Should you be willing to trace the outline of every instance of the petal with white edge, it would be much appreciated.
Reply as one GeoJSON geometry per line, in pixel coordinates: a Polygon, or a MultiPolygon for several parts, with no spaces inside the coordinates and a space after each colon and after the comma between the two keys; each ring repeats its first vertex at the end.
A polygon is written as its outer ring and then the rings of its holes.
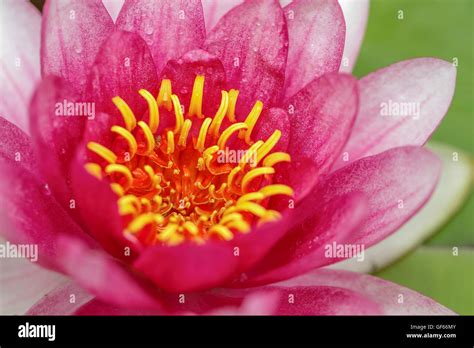
{"type": "Polygon", "coordinates": [[[351,72],[356,62],[364,36],[366,28],[369,12],[369,0],[339,0],[339,3],[343,12],[346,25],[345,43],[344,47],[343,56],[340,69],[341,72],[351,72]]]}
{"type": "MultiPolygon", "coordinates": [[[[58,273],[47,270],[25,259],[13,258],[2,258],[0,260],[0,315],[22,315],[35,303],[52,290],[58,286],[66,282],[66,278],[58,273]]],[[[4,239],[0,239],[0,245],[3,248],[13,245],[7,243],[4,239]]]]}
{"type": "Polygon", "coordinates": [[[430,237],[458,211],[467,198],[471,189],[474,176],[474,167],[472,158],[467,154],[452,146],[434,142],[430,142],[428,146],[442,161],[443,167],[441,177],[433,196],[417,215],[396,232],[364,252],[364,261],[358,261],[358,257],[348,259],[330,266],[329,268],[347,270],[366,273],[373,273],[389,265],[430,237]]]}

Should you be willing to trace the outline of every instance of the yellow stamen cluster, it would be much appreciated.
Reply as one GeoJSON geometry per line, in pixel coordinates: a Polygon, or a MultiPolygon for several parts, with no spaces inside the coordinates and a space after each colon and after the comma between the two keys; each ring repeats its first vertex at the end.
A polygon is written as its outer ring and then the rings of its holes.
{"type": "Polygon", "coordinates": [[[219,107],[213,118],[204,116],[202,108],[203,102],[204,76],[197,76],[194,83],[188,113],[184,113],[178,97],[172,93],[171,80],[163,80],[157,97],[143,89],[138,92],[148,103],[148,121],[137,121],[133,111],[123,99],[117,96],[112,100],[122,115],[124,126],[114,125],[110,129],[116,140],[121,140],[122,148],[117,149],[94,142],[87,143],[88,150],[95,155],[95,159],[85,165],[86,170],[97,178],[110,181],[111,188],[118,196],[118,210],[124,221],[124,233],[133,235],[148,246],[159,243],[174,245],[190,240],[201,243],[211,238],[231,240],[236,232],[245,233],[250,231],[253,225],[278,219],[281,215],[276,211],[265,208],[269,197],[280,194],[292,196],[294,191],[286,185],[271,183],[275,164],[290,161],[290,156],[283,152],[271,152],[282,135],[278,129],[266,140],[252,141],[252,133],[262,111],[263,103],[257,101],[244,122],[236,122],[235,112],[238,90],[223,91],[219,107]],[[228,151],[228,145],[232,142],[247,146],[243,156],[234,162],[220,159],[223,151],[228,151]],[[174,114],[175,126],[158,132],[161,112],[174,114]],[[223,123],[231,124],[222,131],[223,123]]]}

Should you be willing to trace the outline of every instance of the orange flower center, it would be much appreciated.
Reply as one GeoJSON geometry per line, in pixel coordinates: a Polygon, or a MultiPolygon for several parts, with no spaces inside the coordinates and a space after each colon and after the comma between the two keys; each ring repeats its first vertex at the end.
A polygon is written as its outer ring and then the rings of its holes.
{"type": "Polygon", "coordinates": [[[278,129],[265,140],[252,140],[252,133],[263,108],[263,103],[258,100],[243,123],[235,120],[235,110],[238,94],[238,90],[223,91],[219,108],[213,117],[205,117],[202,112],[204,76],[196,76],[188,111],[185,116],[178,97],[173,94],[170,80],[163,80],[157,99],[148,91],[142,89],[138,93],[148,102],[148,122],[138,121],[128,104],[118,96],[112,100],[123,117],[124,127],[115,124],[110,130],[114,136],[114,151],[96,142],[89,142],[86,148],[96,155],[97,161],[86,163],[86,170],[99,179],[109,181],[112,189],[117,195],[118,210],[124,221],[124,234],[135,237],[145,244],[150,245],[160,243],[175,245],[187,240],[202,243],[212,238],[231,240],[236,233],[248,233],[254,225],[278,219],[280,215],[277,211],[266,208],[269,197],[282,194],[292,196],[294,191],[286,185],[272,183],[272,176],[275,172],[274,165],[280,162],[290,162],[290,156],[283,152],[272,152],[282,134],[278,129]],[[163,129],[159,135],[160,109],[175,114],[175,127],[163,129]],[[226,117],[230,126],[221,130],[226,117]]]}

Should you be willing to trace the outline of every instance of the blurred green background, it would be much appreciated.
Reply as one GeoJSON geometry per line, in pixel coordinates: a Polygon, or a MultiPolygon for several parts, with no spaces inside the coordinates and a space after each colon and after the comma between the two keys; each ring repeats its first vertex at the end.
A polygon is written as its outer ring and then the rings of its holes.
{"type": "MultiPolygon", "coordinates": [[[[375,70],[405,59],[430,56],[441,58],[451,62],[457,57],[458,65],[456,91],[451,107],[441,125],[433,135],[432,139],[456,146],[474,156],[474,145],[473,54],[474,46],[473,42],[474,24],[473,0],[371,0],[369,20],[366,34],[354,72],[357,77],[361,77],[375,70]],[[399,10],[403,11],[403,20],[398,19],[399,10]]],[[[474,196],[471,192],[469,199],[460,212],[423,246],[407,255],[395,264],[381,271],[377,275],[420,292],[431,297],[460,314],[474,314],[474,196]],[[459,256],[453,257],[452,247],[459,247],[459,256]]],[[[44,0],[31,0],[38,8],[42,8],[44,0]]]]}
{"type": "MultiPolygon", "coordinates": [[[[474,112],[473,87],[474,73],[473,66],[474,0],[371,0],[369,19],[366,34],[354,72],[357,77],[361,77],[377,69],[394,63],[401,60],[424,56],[438,57],[452,62],[455,57],[458,61],[456,91],[450,110],[431,139],[456,146],[470,154],[474,155],[474,112]],[[403,11],[403,20],[398,19],[399,10],[403,11]]],[[[460,314],[474,314],[474,196],[471,191],[469,199],[460,212],[423,246],[411,253],[395,264],[376,274],[379,276],[418,291],[435,299],[460,314]],[[453,245],[460,248],[459,256],[455,257],[451,254],[453,245]]]]}

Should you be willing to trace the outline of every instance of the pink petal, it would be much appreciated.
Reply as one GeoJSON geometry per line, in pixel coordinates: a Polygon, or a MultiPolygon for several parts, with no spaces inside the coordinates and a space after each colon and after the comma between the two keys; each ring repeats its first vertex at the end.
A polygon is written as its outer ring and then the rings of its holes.
{"type": "Polygon", "coordinates": [[[312,286],[304,285],[300,287],[278,287],[272,286],[271,289],[277,288],[281,294],[282,300],[275,313],[277,315],[351,315],[376,315],[381,313],[379,306],[369,297],[364,296],[350,289],[346,289],[338,287],[320,286],[312,286]]]}
{"type": "Polygon", "coordinates": [[[168,62],[162,71],[161,78],[166,78],[172,80],[173,93],[177,94],[181,102],[187,111],[188,110],[192,93],[194,81],[197,75],[203,75],[205,79],[204,84],[203,113],[207,116],[214,116],[219,106],[221,98],[221,90],[225,90],[225,83],[226,77],[223,65],[219,59],[205,51],[201,50],[194,50],[188,52],[178,59],[173,59],[168,62]]]}
{"type": "Polygon", "coordinates": [[[112,315],[116,316],[123,315],[135,316],[180,314],[189,315],[199,314],[210,315],[268,315],[274,312],[280,297],[277,291],[258,291],[247,294],[242,292],[233,298],[225,295],[210,293],[166,294],[164,299],[169,308],[158,310],[149,310],[125,308],[94,298],[77,285],[71,283],[57,288],[52,291],[40,301],[38,301],[28,313],[34,315],[112,315]],[[70,299],[71,294],[79,294],[78,305],[64,305],[64,298],[70,299]],[[180,301],[183,295],[185,302],[180,301]]]}
{"type": "Polygon", "coordinates": [[[206,27],[207,33],[217,24],[221,17],[222,17],[230,10],[243,2],[242,0],[228,0],[224,1],[220,0],[201,0],[203,8],[206,27]]]}
{"type": "Polygon", "coordinates": [[[239,306],[224,305],[203,313],[205,315],[270,315],[274,314],[277,307],[278,307],[281,295],[276,291],[257,291],[251,293],[242,299],[242,301],[239,306]]]}
{"type": "Polygon", "coordinates": [[[59,240],[59,256],[61,260],[62,270],[71,277],[80,285],[99,299],[118,306],[126,308],[155,310],[161,307],[155,292],[153,293],[151,286],[138,276],[133,271],[109,256],[102,251],[91,249],[89,246],[74,238],[62,236],[59,240]]]}
{"type": "Polygon", "coordinates": [[[262,298],[265,296],[270,297],[265,307],[265,311],[275,315],[372,315],[381,313],[381,308],[369,297],[354,291],[340,287],[324,286],[318,286],[308,283],[292,287],[278,284],[269,286],[250,289],[218,289],[208,293],[187,296],[185,306],[181,306],[192,312],[200,314],[236,314],[228,311],[232,308],[245,308],[247,302],[255,296],[262,298]],[[228,307],[227,313],[223,309],[228,307]]]}
{"type": "Polygon", "coordinates": [[[41,67],[43,76],[50,74],[60,76],[77,88],[78,92],[83,90],[86,84],[86,76],[98,53],[100,47],[113,30],[114,24],[106,9],[100,0],[81,1],[73,0],[48,0],[44,6],[41,39],[41,67]]]}
{"type": "MultiPolygon", "coordinates": [[[[1,260],[0,286],[1,290],[0,305],[0,315],[22,315],[36,302],[42,297],[57,286],[65,282],[64,277],[54,272],[49,271],[40,267],[32,262],[24,259],[9,258],[5,258],[1,260]]],[[[5,244],[6,240],[0,239],[1,244],[5,244]]]]}
{"type": "MultiPolygon", "coordinates": [[[[314,186],[314,183],[318,176],[325,174],[336,159],[346,143],[353,126],[357,112],[358,104],[358,97],[357,82],[351,75],[332,73],[324,75],[313,81],[286,102],[290,114],[291,134],[288,151],[295,163],[307,162],[308,158],[313,163],[316,171],[311,173],[313,178],[311,183],[305,182],[303,187],[298,186],[294,196],[298,199],[302,199],[305,193],[314,186]]],[[[301,173],[296,170],[288,172],[288,176],[295,175],[299,177],[301,173]]]]}
{"type": "Polygon", "coordinates": [[[133,310],[113,305],[107,302],[102,301],[94,298],[76,310],[72,315],[85,316],[134,316],[157,315],[161,315],[166,314],[161,312],[146,310],[133,310]]]}
{"type": "Polygon", "coordinates": [[[29,131],[29,124],[27,108],[34,87],[40,76],[40,70],[39,61],[41,16],[38,10],[28,1],[8,0],[0,2],[1,41],[2,51],[0,58],[0,93],[0,115],[19,127],[25,132],[29,131]]]}
{"type": "Polygon", "coordinates": [[[377,155],[361,159],[331,174],[321,186],[321,190],[317,194],[323,200],[338,196],[359,192],[365,195],[368,199],[369,216],[358,230],[350,237],[350,244],[364,244],[366,248],[378,242],[396,230],[413,216],[427,201],[433,192],[441,171],[441,164],[438,158],[427,149],[412,147],[401,147],[392,149],[377,155]]]}
{"type": "Polygon", "coordinates": [[[159,82],[154,63],[149,49],[145,41],[136,34],[122,31],[116,31],[105,41],[100,50],[96,60],[93,64],[89,77],[87,88],[87,94],[90,100],[96,103],[95,108],[96,112],[101,111],[119,117],[116,119],[121,119],[120,114],[112,102],[112,97],[119,96],[124,99],[139,119],[147,109],[147,104],[143,97],[140,96],[138,92],[142,88],[147,90],[154,95],[158,95],[159,82]]]}
{"type": "Polygon", "coordinates": [[[341,61],[345,37],[345,24],[343,14],[340,7],[336,1],[325,0],[321,1],[303,0],[295,0],[284,8],[288,26],[289,42],[288,60],[286,69],[285,96],[289,97],[295,94],[308,83],[314,79],[326,73],[338,71],[341,61]]]}
{"type": "Polygon", "coordinates": [[[384,315],[450,315],[454,314],[452,311],[429,298],[421,294],[393,283],[368,275],[343,271],[338,271],[323,269],[315,271],[280,284],[283,286],[293,287],[298,286],[325,286],[347,288],[369,298],[376,303],[382,310],[384,315]]]}
{"type": "MultiPolygon", "coordinates": [[[[306,215],[304,214],[297,215],[296,211],[291,209],[287,209],[282,213],[282,218],[274,222],[268,222],[260,226],[253,229],[250,233],[244,234],[237,234],[233,240],[229,242],[237,256],[239,263],[238,272],[244,272],[248,270],[259,261],[262,260],[275,244],[293,227],[302,221],[306,215]]],[[[235,282],[244,281],[247,277],[244,273],[239,278],[232,280],[235,282]]]]}
{"type": "MultiPolygon", "coordinates": [[[[344,150],[349,155],[349,161],[354,161],[362,157],[376,154],[394,147],[409,145],[423,145],[440,122],[447,111],[454,93],[456,74],[456,68],[450,63],[434,58],[418,58],[397,63],[388,67],[372,73],[360,80],[359,84],[360,96],[360,108],[352,134],[344,150]],[[390,112],[392,108],[404,106],[400,102],[412,107],[399,116],[394,114],[384,115],[385,111],[390,112]]],[[[339,166],[348,163],[338,163],[339,166]]]]}
{"type": "MultiPolygon", "coordinates": [[[[274,177],[275,179],[275,183],[281,183],[289,186],[293,189],[294,193],[292,200],[297,203],[304,199],[313,189],[320,179],[318,174],[319,170],[314,160],[311,158],[303,156],[292,156],[291,163],[284,163],[278,164],[278,170],[274,177]]],[[[269,202],[282,202],[282,197],[275,197],[269,202]]]]}
{"type": "Polygon", "coordinates": [[[136,0],[130,0],[125,3],[117,19],[116,25],[118,29],[133,32],[139,34],[146,42],[150,48],[158,73],[164,67],[168,60],[179,57],[188,51],[193,49],[200,48],[205,38],[205,28],[203,11],[200,1],[196,0],[160,1],[136,0]]]}
{"type": "Polygon", "coordinates": [[[155,246],[144,250],[134,264],[134,268],[151,280],[156,285],[166,291],[175,292],[186,292],[202,290],[210,288],[220,284],[227,280],[235,271],[238,263],[238,258],[234,255],[232,247],[228,244],[213,242],[208,242],[203,245],[187,243],[172,247],[168,246],[155,246]]]}
{"type": "Polygon", "coordinates": [[[0,143],[0,158],[8,162],[13,165],[16,165],[32,173],[36,173],[37,169],[37,165],[30,137],[16,126],[0,116],[0,139],[3,139],[0,143]]]}
{"type": "Polygon", "coordinates": [[[87,117],[81,116],[68,116],[67,109],[67,103],[76,103],[81,102],[73,87],[60,78],[51,76],[43,79],[37,88],[30,105],[31,133],[36,156],[41,159],[38,163],[38,169],[61,204],[68,210],[70,205],[70,200],[74,198],[71,191],[69,166],[74,156],[77,144],[80,142],[87,117]],[[57,105],[61,106],[60,110],[57,105]]]}
{"type": "Polygon", "coordinates": [[[36,315],[40,316],[51,315],[72,315],[79,309],[93,299],[92,295],[71,281],[61,286],[59,286],[45,296],[31,307],[25,315],[36,315]]]}
{"type": "Polygon", "coordinates": [[[248,274],[248,278],[235,286],[261,284],[276,281],[297,275],[317,267],[321,267],[342,259],[334,257],[325,257],[324,248],[334,242],[341,244],[360,245],[367,248],[381,240],[396,230],[415,214],[426,202],[432,194],[440,173],[440,163],[436,157],[427,150],[411,147],[404,147],[391,150],[375,156],[362,159],[334,173],[318,184],[319,188],[315,188],[299,208],[300,212],[312,208],[315,213],[281,240],[265,259],[261,265],[248,274]],[[366,210],[362,209],[364,205],[361,195],[366,199],[366,210]]]}
{"type": "Polygon", "coordinates": [[[204,46],[206,50],[220,58],[224,65],[227,77],[227,89],[235,88],[240,91],[237,103],[237,119],[244,119],[253,105],[258,100],[262,101],[266,107],[271,106],[279,101],[283,90],[284,77],[288,48],[288,41],[287,30],[283,12],[278,3],[274,1],[259,0],[259,1],[246,2],[234,8],[224,16],[209,34],[204,46]]]}
{"type": "Polygon", "coordinates": [[[104,249],[117,258],[129,261],[137,256],[137,244],[125,238],[123,232],[122,219],[118,212],[117,199],[117,195],[111,191],[109,184],[106,181],[100,180],[90,174],[85,170],[84,166],[86,162],[85,157],[86,146],[84,142],[84,145],[79,147],[77,157],[74,161],[71,168],[72,178],[72,186],[78,212],[84,227],[87,231],[104,249]],[[124,253],[126,247],[131,248],[131,257],[126,257],[124,253]]]}
{"type": "Polygon", "coordinates": [[[369,11],[369,0],[339,0],[339,3],[343,12],[346,25],[346,32],[343,59],[340,69],[341,72],[351,72],[355,64],[365,33],[369,11]]]}
{"type": "Polygon", "coordinates": [[[277,107],[264,109],[255,126],[252,136],[253,139],[266,141],[271,136],[275,130],[281,130],[281,136],[277,144],[272,150],[272,152],[283,151],[287,151],[289,144],[291,131],[291,127],[289,117],[286,111],[277,107]]]}
{"type": "MultiPolygon", "coordinates": [[[[359,228],[367,214],[366,202],[363,196],[359,194],[352,194],[333,198],[330,202],[316,196],[308,198],[308,202],[303,203],[310,207],[314,213],[307,219],[292,229],[282,238],[257,267],[246,273],[246,277],[240,279],[240,284],[234,282],[233,286],[239,287],[266,284],[293,277],[331,262],[337,262],[338,259],[330,260],[325,256],[325,246],[334,242],[342,243],[359,228]]],[[[303,206],[296,209],[303,210],[303,206]]]]}
{"type": "Polygon", "coordinates": [[[14,166],[6,162],[0,162],[2,179],[0,185],[1,220],[4,224],[4,228],[0,231],[4,237],[13,243],[22,244],[38,244],[38,262],[49,268],[60,269],[60,261],[58,257],[58,236],[65,233],[72,235],[84,240],[87,244],[94,244],[89,238],[62,208],[52,195],[50,188],[29,172],[18,166],[14,166]]]}

